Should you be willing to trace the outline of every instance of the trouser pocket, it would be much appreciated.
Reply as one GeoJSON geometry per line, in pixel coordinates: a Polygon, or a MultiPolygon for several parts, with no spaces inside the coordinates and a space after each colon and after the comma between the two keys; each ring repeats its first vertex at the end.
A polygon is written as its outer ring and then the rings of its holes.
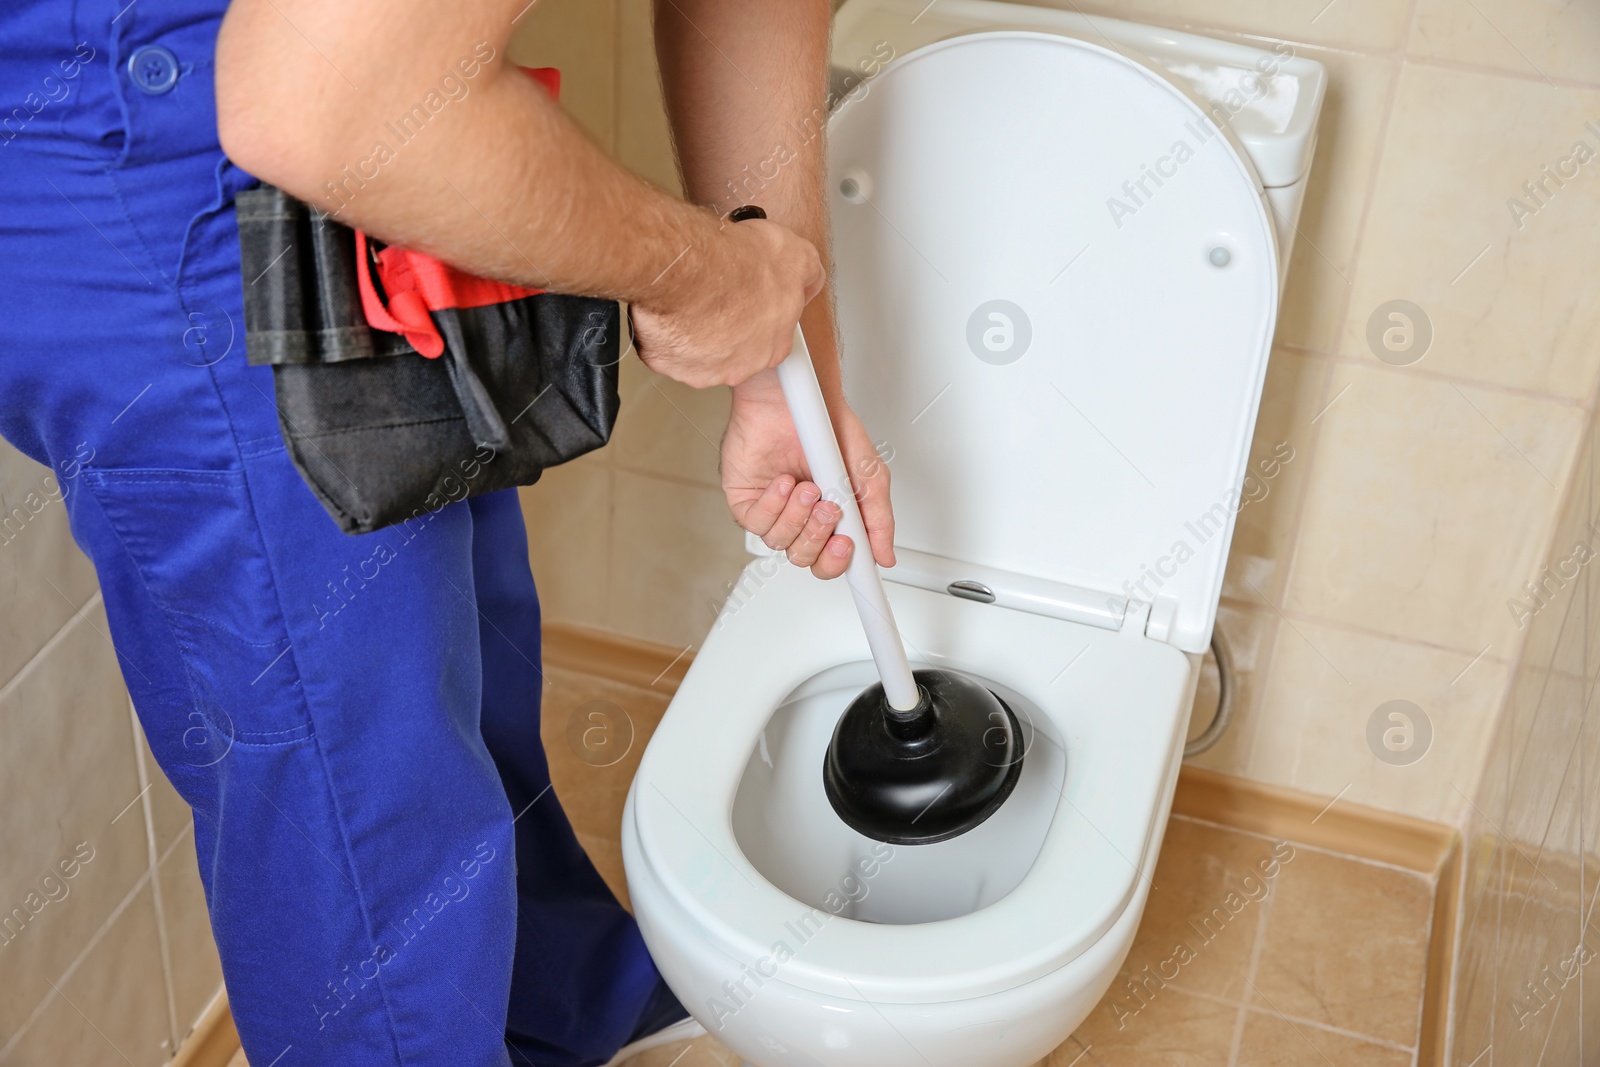
{"type": "Polygon", "coordinates": [[[221,756],[234,744],[274,745],[302,740],[313,732],[276,587],[243,472],[227,470],[207,471],[168,469],[88,469],[82,475],[168,626],[181,657],[193,701],[192,729],[212,732],[206,743],[221,756]]]}

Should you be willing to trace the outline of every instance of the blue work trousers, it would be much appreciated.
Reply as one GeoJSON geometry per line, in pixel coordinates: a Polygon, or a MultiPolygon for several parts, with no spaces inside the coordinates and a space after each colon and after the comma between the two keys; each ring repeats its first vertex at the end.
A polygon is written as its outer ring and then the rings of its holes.
{"type": "Polygon", "coordinates": [[[508,1063],[563,1067],[604,1062],[634,1031],[660,983],[637,929],[587,860],[554,796],[540,737],[540,618],[518,501],[511,491],[453,504],[406,525],[359,537],[342,534],[293,469],[281,437],[270,369],[246,365],[240,261],[232,197],[252,182],[218,148],[212,74],[221,0],[82,0],[4,4],[0,19],[0,434],[53,472],[64,491],[74,537],[96,567],[121,668],[157,762],[194,811],[196,852],[234,1016],[248,1057],[260,1067],[502,1067],[508,1063]]]}

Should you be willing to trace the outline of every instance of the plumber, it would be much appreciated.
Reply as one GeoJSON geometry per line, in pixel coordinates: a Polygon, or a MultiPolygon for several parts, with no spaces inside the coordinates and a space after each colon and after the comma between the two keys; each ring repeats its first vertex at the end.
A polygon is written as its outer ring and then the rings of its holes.
{"type": "Polygon", "coordinates": [[[806,472],[772,373],[801,321],[851,467],[861,477],[874,556],[891,563],[887,470],[841,394],[828,273],[821,137],[805,142],[760,192],[769,220],[727,225],[707,205],[825,102],[829,0],[660,0],[654,14],[657,55],[688,203],[621,168],[544,92],[507,63],[508,39],[533,4],[522,0],[81,0],[4,5],[0,96],[0,174],[6,307],[0,356],[0,434],[63,480],[73,537],[94,563],[121,669],[156,760],[194,811],[195,847],[234,1018],[251,1063],[284,1067],[577,1067],[600,1064],[684,1018],[632,923],[586,858],[553,794],[539,733],[540,615],[514,491],[453,502],[404,545],[340,532],[294,470],[281,437],[270,368],[247,365],[236,225],[233,197],[264,180],[389,243],[422,251],[479,276],[630,303],[639,358],[655,371],[693,387],[733,386],[721,468],[734,519],[824,578],[841,574],[851,548],[806,472]],[[328,619],[327,587],[381,555],[379,574],[328,619]],[[438,89],[467,84],[399,141],[385,131],[438,89]],[[365,185],[332,200],[327,189],[364,164],[365,185]]]}

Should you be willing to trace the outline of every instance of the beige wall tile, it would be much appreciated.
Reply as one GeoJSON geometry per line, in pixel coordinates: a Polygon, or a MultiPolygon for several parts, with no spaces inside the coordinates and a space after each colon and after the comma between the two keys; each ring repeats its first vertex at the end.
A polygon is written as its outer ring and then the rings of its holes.
{"type": "Polygon", "coordinates": [[[1539,566],[1581,428],[1582,414],[1577,408],[1346,362],[1337,367],[1330,389],[1339,398],[1324,415],[1284,608],[1473,653],[1492,643],[1496,655],[1511,656],[1517,628],[1505,602],[1539,566]]]}
{"type": "Polygon", "coordinates": [[[623,412],[608,453],[613,465],[634,471],[688,480],[710,488],[720,488],[719,447],[728,416],[730,393],[725,387],[696,390],[648,370],[638,359],[627,358],[622,363],[623,412]]]}
{"type": "Polygon", "coordinates": [[[1332,362],[1279,347],[1271,356],[1258,414],[1242,507],[1238,512],[1224,584],[1225,594],[1241,599],[1259,599],[1261,595],[1275,596],[1283,581],[1293,544],[1291,539],[1310,472],[1315,420],[1327,400],[1326,389],[1332,362]]]}
{"type": "Polygon", "coordinates": [[[561,69],[563,106],[603,146],[612,151],[615,145],[616,39],[616,0],[536,0],[521,18],[508,49],[512,62],[529,67],[553,66],[561,69]]]}
{"type": "Polygon", "coordinates": [[[162,896],[162,906],[173,971],[174,1014],[178,1024],[180,1042],[222,986],[222,970],[214,942],[192,839],[180,840],[159,867],[162,896]]]}
{"type": "MultiPolygon", "coordinates": [[[[1123,0],[1115,3],[1104,1],[1080,8],[1128,20],[1167,24],[1199,31],[1233,31],[1292,41],[1306,41],[1367,51],[1387,51],[1399,47],[1403,37],[1407,4],[1402,0],[1337,0],[1333,2],[1299,3],[1292,0],[1236,0],[1227,4],[1216,0],[1123,0]]],[[[1072,0],[1049,0],[1046,6],[1080,9],[1072,0]]]]}
{"type": "Polygon", "coordinates": [[[608,605],[609,626],[621,632],[675,646],[698,644],[715,618],[715,612],[749,557],[744,553],[742,533],[734,523],[721,491],[617,470],[615,474],[614,525],[608,605]]]}
{"type": "Polygon", "coordinates": [[[666,112],[662,100],[651,25],[651,0],[619,0],[619,47],[617,129],[617,156],[626,166],[676,194],[681,190],[666,112]]]}
{"type": "Polygon", "coordinates": [[[1486,65],[1524,76],[1600,82],[1600,7],[1561,0],[1475,0],[1467,5],[1445,0],[1419,0],[1408,43],[1409,54],[1486,65]]]}
{"type": "Polygon", "coordinates": [[[1365,227],[1342,344],[1344,353],[1377,362],[1365,339],[1370,317],[1387,301],[1404,298],[1421,306],[1433,326],[1432,347],[1417,365],[1421,369],[1584,400],[1593,392],[1600,351],[1592,340],[1600,330],[1600,305],[1592,299],[1592,280],[1600,271],[1600,163],[1592,161],[1519,227],[1507,205],[1516,196],[1531,204],[1521,185],[1540,176],[1540,166],[1563,159],[1580,138],[1599,151],[1600,140],[1584,123],[1600,119],[1600,93],[1487,74],[1414,65],[1404,68],[1383,152],[1372,209],[1365,227]]]}
{"type": "Polygon", "coordinates": [[[102,923],[148,868],[148,851],[128,706],[115,658],[104,638],[105,617],[98,607],[70,625],[59,642],[0,696],[0,782],[4,782],[4,803],[0,803],[0,842],[4,842],[4,861],[0,863],[0,924],[9,916],[14,923],[0,942],[0,970],[7,995],[0,998],[0,1046],[7,1042],[102,923]],[[62,860],[74,874],[63,879],[62,860]],[[28,918],[18,924],[15,908],[28,918]]]}
{"type": "Polygon", "coordinates": [[[68,980],[61,982],[59,972],[50,976],[60,988],[59,994],[44,986],[50,998],[42,1013],[12,1050],[6,1062],[22,1065],[78,1065],[127,1063],[136,1067],[155,1067],[166,1062],[171,1052],[165,985],[162,979],[158,936],[151,887],[142,888],[68,980]]]}
{"type": "Polygon", "coordinates": [[[1472,654],[1457,654],[1297,619],[1281,622],[1266,682],[1247,772],[1250,777],[1332,797],[1342,792],[1346,800],[1451,823],[1465,811],[1480,773],[1495,715],[1505,690],[1507,667],[1487,656],[1472,664],[1472,654]],[[1421,758],[1405,766],[1381,761],[1368,744],[1367,729],[1377,708],[1392,700],[1409,700],[1421,709],[1431,725],[1432,741],[1421,758]]]}
{"type": "Polygon", "coordinates": [[[536,485],[518,491],[529,535],[531,564],[545,618],[594,626],[607,626],[606,602],[610,573],[611,507],[611,471],[601,451],[546,471],[536,485]]]}
{"type": "Polygon", "coordinates": [[[93,568],[71,539],[64,496],[76,489],[73,481],[63,482],[49,470],[0,440],[0,605],[8,606],[0,615],[0,686],[14,675],[72,616],[75,606],[85,602],[96,588],[93,568]]]}
{"type": "Polygon", "coordinates": [[[1328,71],[1328,87],[1318,127],[1318,139],[1279,315],[1277,338],[1281,342],[1329,352],[1336,344],[1354,267],[1357,237],[1379,145],[1383,117],[1398,69],[1397,61],[1297,45],[1296,53],[1324,64],[1328,71]]]}

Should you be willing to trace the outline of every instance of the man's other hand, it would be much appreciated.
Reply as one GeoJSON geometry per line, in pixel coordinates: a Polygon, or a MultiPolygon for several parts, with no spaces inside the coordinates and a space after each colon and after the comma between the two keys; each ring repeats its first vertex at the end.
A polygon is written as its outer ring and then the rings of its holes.
{"type": "MultiPolygon", "coordinates": [[[[784,552],[793,564],[810,568],[819,578],[835,578],[844,572],[854,547],[848,538],[835,532],[840,515],[839,506],[821,499],[821,491],[811,478],[775,372],[761,373],[734,390],[728,427],[722,445],[721,477],[729,507],[741,527],[760,536],[767,547],[784,552]]],[[[862,513],[875,560],[882,566],[892,566],[894,521],[889,496],[889,472],[856,414],[839,398],[828,401],[834,426],[862,513]]]]}

